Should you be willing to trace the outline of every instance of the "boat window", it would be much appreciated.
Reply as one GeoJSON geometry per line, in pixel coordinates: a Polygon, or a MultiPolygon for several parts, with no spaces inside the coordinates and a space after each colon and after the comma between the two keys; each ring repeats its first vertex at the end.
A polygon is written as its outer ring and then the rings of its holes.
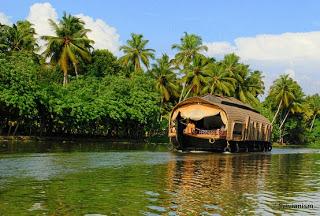
{"type": "Polygon", "coordinates": [[[242,123],[235,123],[234,126],[233,130],[233,134],[238,135],[242,135],[242,131],[243,125],[242,123]]]}

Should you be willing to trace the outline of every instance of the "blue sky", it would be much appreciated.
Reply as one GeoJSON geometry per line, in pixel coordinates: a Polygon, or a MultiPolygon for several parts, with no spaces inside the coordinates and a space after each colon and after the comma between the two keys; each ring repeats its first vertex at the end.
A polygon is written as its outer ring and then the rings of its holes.
{"type": "MultiPolygon", "coordinates": [[[[125,41],[129,36],[131,32],[143,33],[150,41],[150,46],[160,51],[169,51],[171,44],[178,41],[183,32],[187,31],[201,35],[204,41],[230,41],[241,36],[252,36],[263,33],[266,34],[279,34],[285,32],[302,32],[319,30],[320,26],[320,1],[300,1],[296,0],[270,1],[243,0],[219,1],[205,0],[201,1],[181,0],[174,1],[170,0],[155,1],[151,0],[132,1],[128,0],[107,1],[99,0],[81,1],[60,1],[49,1],[57,11],[60,17],[64,11],[74,14],[82,13],[95,18],[101,18],[110,25],[116,27],[121,41],[125,41]]],[[[26,0],[22,1],[6,1],[2,0],[0,8],[0,11],[12,18],[12,21],[25,18],[29,11],[29,7],[35,3],[48,1],[30,1],[26,0]]]]}
{"type": "MultiPolygon", "coordinates": [[[[167,51],[171,56],[175,53],[170,48],[173,43],[177,43],[184,31],[201,35],[204,42],[209,43],[209,54],[218,58],[229,52],[236,52],[244,62],[251,64],[254,69],[264,70],[267,86],[281,73],[289,73],[301,84],[307,93],[313,93],[320,92],[320,64],[316,63],[320,60],[317,50],[320,46],[320,2],[311,0],[305,1],[292,0],[274,1],[252,1],[246,0],[213,1],[205,0],[201,1],[181,0],[171,1],[167,0],[157,1],[147,0],[135,1],[124,0],[110,1],[95,0],[61,1],[6,1],[2,0],[0,7],[0,12],[13,22],[19,19],[24,19],[30,15],[30,7],[36,3],[48,2],[60,18],[64,11],[75,15],[80,14],[93,18],[93,25],[96,19],[104,20],[106,29],[110,27],[114,28],[113,32],[108,35],[116,35],[110,43],[116,43],[115,48],[125,42],[129,37],[131,32],[142,33],[150,42],[150,47],[157,50],[157,55],[167,51]],[[312,65],[304,66],[304,62],[312,65]],[[309,47],[305,49],[305,42],[309,47]],[[319,43],[316,39],[319,35],[319,43]],[[309,86],[311,81],[313,86],[309,86]]],[[[100,46],[110,46],[102,42],[100,46]]],[[[37,12],[33,11],[35,18],[37,12]]],[[[101,32],[100,36],[104,37],[101,32]]]]}

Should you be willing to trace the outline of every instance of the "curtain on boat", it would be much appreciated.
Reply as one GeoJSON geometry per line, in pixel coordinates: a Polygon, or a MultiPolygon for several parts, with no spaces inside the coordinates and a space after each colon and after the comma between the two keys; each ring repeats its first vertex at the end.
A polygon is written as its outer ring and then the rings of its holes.
{"type": "Polygon", "coordinates": [[[206,117],[213,116],[220,114],[222,122],[227,126],[227,117],[225,113],[225,112],[218,108],[206,106],[198,104],[193,104],[191,105],[182,107],[178,109],[174,112],[172,116],[172,120],[175,120],[179,112],[180,112],[182,118],[186,119],[190,119],[196,121],[198,121],[206,117]]]}

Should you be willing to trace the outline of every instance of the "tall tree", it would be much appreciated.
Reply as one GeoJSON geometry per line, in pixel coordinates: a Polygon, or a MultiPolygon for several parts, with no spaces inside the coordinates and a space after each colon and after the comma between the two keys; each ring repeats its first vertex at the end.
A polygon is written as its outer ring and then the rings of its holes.
{"type": "Polygon", "coordinates": [[[155,64],[152,64],[152,68],[151,73],[152,77],[155,79],[156,89],[160,94],[161,97],[160,102],[160,122],[162,119],[162,117],[164,102],[168,102],[168,101],[178,97],[179,95],[178,90],[179,92],[179,87],[177,83],[177,78],[175,72],[174,74],[174,69],[171,63],[168,55],[164,54],[160,59],[157,59],[155,64]]]}
{"type": "Polygon", "coordinates": [[[200,53],[203,51],[207,51],[207,46],[203,45],[201,37],[197,35],[193,34],[189,34],[185,32],[183,37],[180,40],[180,44],[174,44],[172,45],[172,49],[174,49],[178,51],[173,61],[176,66],[179,70],[181,65],[182,66],[182,70],[184,78],[184,79],[180,80],[182,81],[182,90],[180,94],[179,101],[180,102],[183,98],[184,94],[186,97],[191,90],[192,90],[186,81],[188,80],[185,78],[189,76],[185,73],[189,71],[191,69],[186,67],[190,67],[191,62],[198,56],[205,57],[200,53]],[[186,95],[185,90],[187,88],[189,88],[189,91],[186,95]]]}
{"type": "Polygon", "coordinates": [[[47,41],[46,48],[43,54],[45,58],[49,58],[52,64],[58,64],[61,68],[64,74],[64,79],[63,84],[64,86],[68,83],[67,77],[70,66],[72,65],[77,76],[78,74],[77,66],[80,58],[85,61],[90,61],[91,58],[90,53],[91,44],[95,43],[87,37],[87,33],[91,30],[84,28],[84,22],[79,18],[64,13],[64,15],[58,24],[53,21],[54,20],[49,20],[50,24],[55,32],[56,36],[42,36],[42,40],[43,39],[47,41]]]}
{"type": "Polygon", "coordinates": [[[28,21],[18,21],[17,23],[12,26],[0,25],[0,50],[5,51],[29,51],[33,52],[34,51],[38,48],[38,44],[36,43],[35,34],[36,36],[35,30],[32,26],[32,24],[28,21]]]}
{"type": "Polygon", "coordinates": [[[258,100],[257,96],[264,93],[264,84],[262,80],[262,77],[261,72],[257,71],[253,72],[250,72],[249,67],[250,66],[245,65],[241,65],[238,72],[234,76],[237,81],[235,87],[235,92],[234,96],[238,99],[245,103],[249,103],[253,105],[254,105],[258,104],[259,100],[258,100]]]}
{"type": "Polygon", "coordinates": [[[245,103],[249,103],[255,105],[258,103],[258,96],[264,93],[264,84],[262,80],[262,74],[260,71],[256,71],[252,72],[248,65],[243,64],[239,62],[240,58],[236,55],[232,53],[232,54],[225,55],[224,59],[220,62],[225,71],[230,74],[231,77],[235,80],[234,85],[234,91],[232,96],[240,100],[245,103]]]}
{"type": "Polygon", "coordinates": [[[193,59],[190,65],[186,66],[183,72],[185,74],[182,79],[183,82],[186,86],[187,92],[184,96],[184,99],[188,97],[191,92],[193,96],[199,96],[202,90],[202,89],[206,84],[207,79],[206,78],[207,75],[205,71],[206,71],[208,66],[209,66],[209,62],[207,58],[203,56],[199,55],[198,55],[193,58],[193,59]]]}
{"type": "Polygon", "coordinates": [[[292,101],[290,105],[287,108],[286,114],[285,115],[279,127],[280,131],[281,130],[285,123],[290,113],[294,114],[302,111],[303,108],[301,103],[298,101],[292,101]]]}
{"type": "Polygon", "coordinates": [[[319,94],[314,94],[316,95],[308,96],[306,99],[306,105],[307,105],[305,110],[305,114],[310,123],[310,127],[309,130],[312,131],[314,124],[315,121],[318,115],[319,117],[320,113],[320,98],[319,94]]]}
{"type": "Polygon", "coordinates": [[[104,77],[108,75],[117,75],[120,73],[121,67],[116,56],[115,56],[109,51],[104,49],[98,50],[100,49],[97,49],[93,51],[91,57],[92,59],[90,63],[85,65],[87,73],[93,75],[97,77],[104,77]]]}
{"type": "Polygon", "coordinates": [[[231,95],[234,91],[234,85],[236,81],[233,77],[231,77],[229,73],[219,64],[213,63],[211,63],[206,69],[205,71],[207,75],[207,79],[206,84],[202,91],[204,93],[208,93],[216,95],[232,96],[231,95]]]}
{"type": "Polygon", "coordinates": [[[203,45],[201,37],[197,35],[193,34],[189,34],[185,32],[183,37],[180,40],[180,44],[174,44],[172,45],[172,49],[174,49],[178,51],[178,52],[175,56],[175,62],[178,66],[179,65],[185,66],[192,62],[193,59],[203,51],[207,51],[208,47],[204,45],[203,45]]]}
{"type": "Polygon", "coordinates": [[[258,71],[251,71],[248,65],[243,64],[239,62],[240,58],[236,55],[232,53],[232,54],[225,55],[224,59],[220,62],[225,71],[231,77],[235,80],[234,85],[234,92],[230,95],[240,100],[245,103],[249,103],[255,105],[258,103],[257,97],[262,94],[263,94],[264,90],[264,84],[262,80],[262,73],[258,71]]]}
{"type": "Polygon", "coordinates": [[[288,74],[284,74],[286,75],[281,75],[279,79],[275,80],[272,86],[270,87],[270,91],[269,96],[277,105],[277,110],[273,118],[272,123],[275,121],[281,109],[289,107],[290,104],[294,101],[295,97],[293,93],[295,87],[294,82],[289,76],[288,74]]]}
{"type": "Polygon", "coordinates": [[[148,44],[149,40],[147,40],[143,39],[143,35],[141,34],[136,34],[132,33],[131,35],[131,39],[127,40],[127,45],[120,46],[120,50],[123,51],[124,55],[119,59],[122,64],[126,66],[128,66],[133,65],[136,72],[137,71],[141,71],[142,69],[142,63],[148,70],[150,63],[150,58],[153,59],[155,50],[154,49],[146,48],[147,43],[148,44]]]}
{"type": "Polygon", "coordinates": [[[236,76],[241,74],[236,73],[240,70],[241,64],[239,62],[240,58],[236,55],[233,53],[232,53],[224,56],[224,59],[220,62],[225,71],[231,76],[238,80],[241,80],[241,75],[240,77],[236,77],[236,76]]]}
{"type": "Polygon", "coordinates": [[[154,78],[155,78],[156,82],[156,88],[160,93],[162,98],[161,99],[162,102],[171,100],[169,99],[173,97],[178,97],[178,91],[177,78],[175,72],[174,74],[174,69],[169,59],[168,55],[164,54],[160,59],[157,59],[155,64],[152,64],[152,68],[151,73],[154,78]]]}

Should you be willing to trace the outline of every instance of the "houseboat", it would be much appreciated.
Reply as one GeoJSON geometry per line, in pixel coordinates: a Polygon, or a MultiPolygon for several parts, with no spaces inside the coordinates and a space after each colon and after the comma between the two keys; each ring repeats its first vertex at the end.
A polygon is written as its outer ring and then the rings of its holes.
{"type": "Polygon", "coordinates": [[[193,150],[200,151],[235,152],[240,152],[271,151],[272,147],[270,140],[271,138],[272,126],[267,118],[263,116],[249,105],[231,97],[226,97],[210,95],[200,97],[191,97],[177,104],[173,109],[170,117],[169,126],[169,137],[175,150],[189,151],[193,150]]]}

